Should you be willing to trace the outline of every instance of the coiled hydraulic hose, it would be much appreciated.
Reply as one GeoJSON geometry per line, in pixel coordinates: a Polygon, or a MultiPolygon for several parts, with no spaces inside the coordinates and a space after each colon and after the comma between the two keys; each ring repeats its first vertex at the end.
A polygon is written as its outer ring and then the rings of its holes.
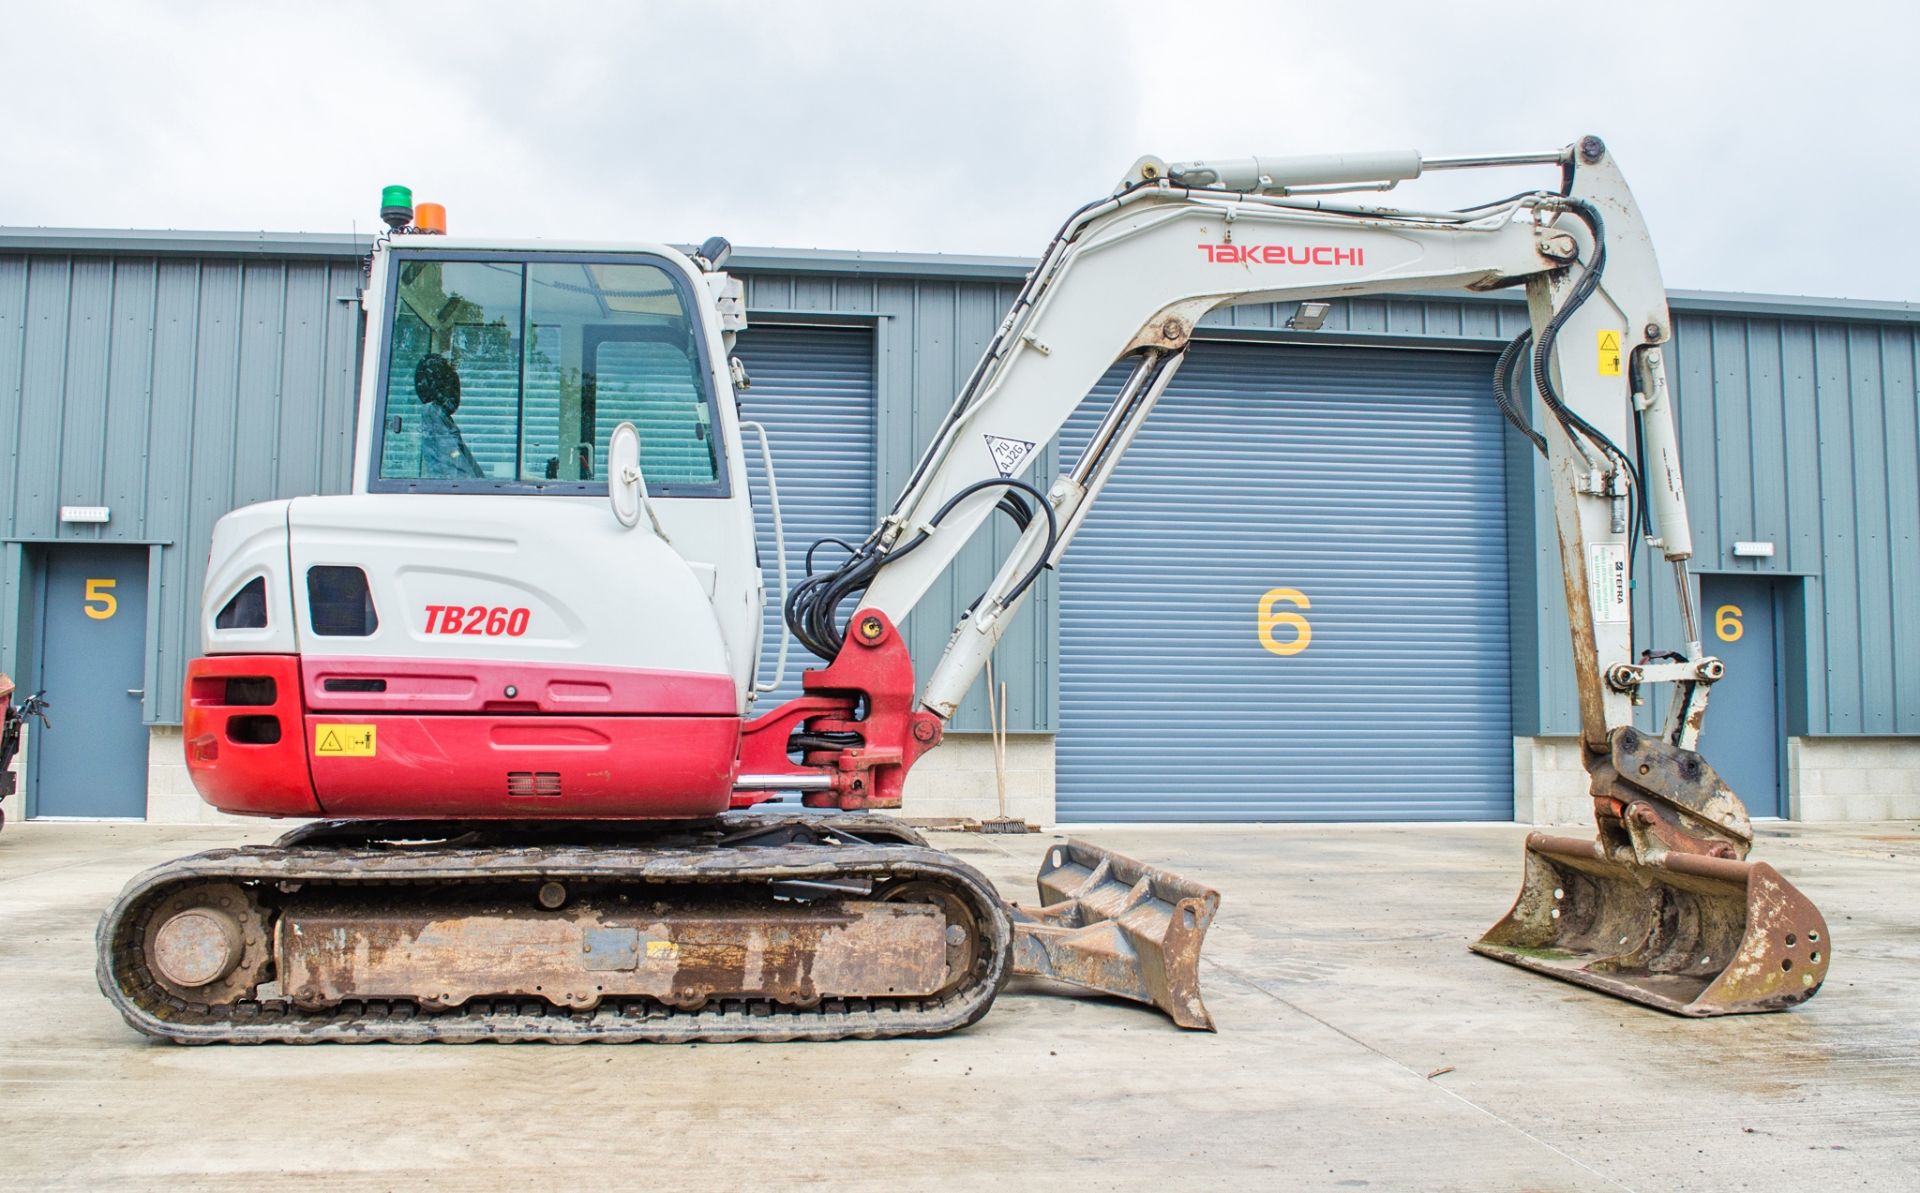
{"type": "MultiPolygon", "coordinates": [[[[1039,490],[1027,482],[1010,478],[994,478],[970,484],[952,497],[933,515],[925,529],[887,554],[878,552],[871,538],[853,551],[851,557],[833,570],[805,577],[789,593],[784,610],[787,628],[804,647],[821,659],[832,660],[845,642],[845,629],[837,613],[842,602],[865,591],[885,563],[897,560],[919,547],[961,501],[982,489],[1002,487],[1031,495],[1036,505],[1029,507],[1010,492],[998,504],[1024,531],[1035,507],[1047,518],[1047,542],[1038,559],[1004,599],[1009,604],[1018,599],[1046,567],[1058,540],[1057,518],[1052,507],[1039,490]],[[1009,508],[1008,498],[1013,498],[1019,509],[1009,508]]],[[[816,541],[815,548],[830,540],[816,541]]]]}

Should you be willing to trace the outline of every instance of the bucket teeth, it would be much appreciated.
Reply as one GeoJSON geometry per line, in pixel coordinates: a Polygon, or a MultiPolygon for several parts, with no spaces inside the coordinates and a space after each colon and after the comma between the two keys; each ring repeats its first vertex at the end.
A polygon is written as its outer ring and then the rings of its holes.
{"type": "Polygon", "coordinates": [[[1597,842],[1534,833],[1527,840],[1523,886],[1511,911],[1471,948],[1486,956],[1680,1015],[1701,1017],[1782,1010],[1812,998],[1825,979],[1832,945],[1819,909],[1767,864],[1676,852],[1642,862],[1608,855],[1597,842]]]}
{"type": "Polygon", "coordinates": [[[1014,907],[1013,973],[1049,979],[1157,1006],[1184,1029],[1214,1030],[1201,997],[1198,968],[1204,937],[1220,903],[1218,892],[1187,879],[1076,839],[1049,848],[1037,877],[1042,907],[1014,907]]]}

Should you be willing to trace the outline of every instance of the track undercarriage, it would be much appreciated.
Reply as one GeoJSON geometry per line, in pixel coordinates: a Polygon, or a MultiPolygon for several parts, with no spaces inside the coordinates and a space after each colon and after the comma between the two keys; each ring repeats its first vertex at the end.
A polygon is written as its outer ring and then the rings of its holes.
{"type": "Polygon", "coordinates": [[[977,1022],[1015,972],[1037,974],[1159,1005],[1184,1026],[1211,1027],[1198,997],[1197,956],[1217,895],[1078,843],[1052,849],[1041,879],[1047,927],[1001,900],[991,882],[963,860],[930,847],[909,828],[880,815],[735,815],[699,822],[372,822],[311,824],[266,847],[211,851],[156,867],[132,881],[100,926],[101,988],[139,1031],[180,1043],[776,1041],[935,1035],[977,1022]]]}

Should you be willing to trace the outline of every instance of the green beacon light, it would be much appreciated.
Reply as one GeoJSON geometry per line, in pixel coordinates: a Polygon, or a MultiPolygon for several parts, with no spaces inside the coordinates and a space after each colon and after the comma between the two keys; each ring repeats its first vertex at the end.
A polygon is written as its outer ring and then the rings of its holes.
{"type": "Polygon", "coordinates": [[[383,188],[381,201],[380,218],[395,232],[407,227],[413,217],[413,200],[410,188],[402,185],[390,185],[383,188]]]}

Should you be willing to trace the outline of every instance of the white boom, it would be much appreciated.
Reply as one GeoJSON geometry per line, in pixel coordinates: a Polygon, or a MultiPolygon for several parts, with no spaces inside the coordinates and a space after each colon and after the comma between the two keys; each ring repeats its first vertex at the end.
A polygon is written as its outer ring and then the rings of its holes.
{"type": "MultiPolygon", "coordinates": [[[[861,605],[902,620],[1008,493],[1039,446],[1053,439],[1115,360],[1132,357],[1135,369],[1079,460],[1059,475],[981,600],[962,619],[921,694],[921,705],[943,719],[951,718],[1041,568],[1057,564],[1119,460],[1177,371],[1199,319],[1219,306],[1449,288],[1480,290],[1525,283],[1531,316],[1535,382],[1547,414],[1545,434],[1574,640],[1583,736],[1591,751],[1605,750],[1610,731],[1631,723],[1632,698],[1640,684],[1662,679],[1680,684],[1666,738],[1681,748],[1695,745],[1706,685],[1719,675],[1719,662],[1701,657],[1684,570],[1692,547],[1661,349],[1672,333],[1654,251],[1628,187],[1604,145],[1592,137],[1556,153],[1423,160],[1412,153],[1178,163],[1143,157],[1113,195],[1077,211],[1049,246],[888,516],[848,567],[866,566],[871,581],[861,605]],[[1566,185],[1458,212],[1417,212],[1299,197],[1339,189],[1383,189],[1422,170],[1557,163],[1566,185]],[[1632,540],[1646,510],[1650,538],[1676,569],[1689,639],[1684,663],[1645,667],[1633,661],[1629,580],[1632,540]]],[[[1420,461],[1407,460],[1409,483],[1417,484],[1420,461]]]]}

